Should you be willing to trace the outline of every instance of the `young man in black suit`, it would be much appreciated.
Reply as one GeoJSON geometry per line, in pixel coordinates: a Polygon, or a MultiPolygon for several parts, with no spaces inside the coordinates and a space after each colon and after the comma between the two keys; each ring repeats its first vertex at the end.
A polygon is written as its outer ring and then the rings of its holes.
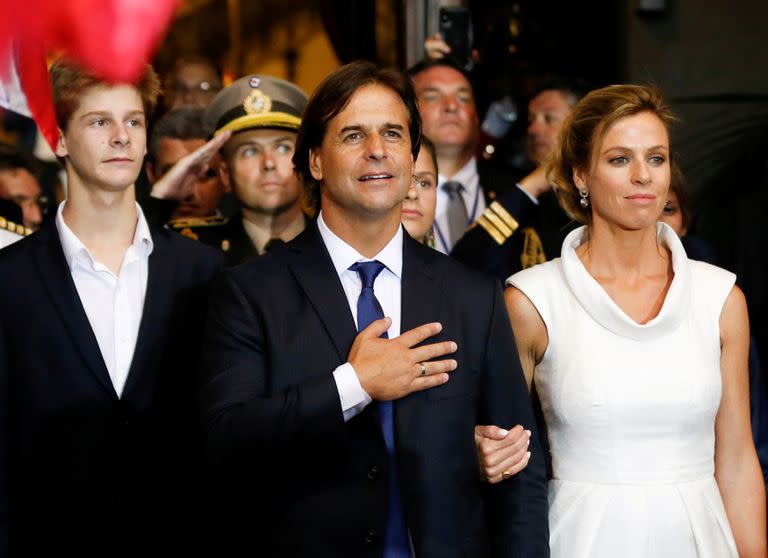
{"type": "Polygon", "coordinates": [[[207,284],[223,261],[216,251],[163,229],[150,229],[136,200],[134,184],[146,152],[146,123],[159,91],[157,77],[149,66],[137,85],[110,84],[62,60],[50,68],[60,135],[56,151],[67,172],[68,195],[50,224],[0,253],[0,271],[7,278],[0,296],[0,556],[51,556],[106,557],[170,555],[183,551],[190,505],[196,497],[188,481],[195,465],[192,443],[195,422],[190,413],[196,348],[204,312],[207,284]]]}
{"type": "Polygon", "coordinates": [[[507,482],[492,486],[481,483],[473,439],[473,426],[495,416],[498,425],[533,424],[528,395],[498,282],[466,268],[402,233],[401,204],[413,183],[413,167],[420,141],[421,122],[411,82],[401,74],[358,61],[336,70],[318,87],[304,112],[293,161],[311,200],[320,202],[319,218],[293,241],[255,261],[227,271],[214,289],[203,348],[202,412],[206,430],[206,451],[215,493],[221,498],[208,514],[220,530],[215,540],[220,555],[379,557],[549,556],[544,461],[533,435],[530,465],[507,482]]]}

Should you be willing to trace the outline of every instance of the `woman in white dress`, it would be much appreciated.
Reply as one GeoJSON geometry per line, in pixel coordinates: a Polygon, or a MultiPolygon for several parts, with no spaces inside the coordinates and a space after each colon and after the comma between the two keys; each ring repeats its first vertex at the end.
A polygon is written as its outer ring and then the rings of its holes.
{"type": "MultiPolygon", "coordinates": [[[[548,428],[553,477],[550,483],[550,542],[553,558],[720,558],[766,557],[765,495],[749,423],[748,380],[748,319],[744,297],[731,272],[688,259],[676,234],[657,220],[666,202],[670,181],[669,112],[655,88],[624,85],[595,90],[575,106],[560,135],[560,145],[548,167],[563,208],[584,225],[565,239],[561,257],[511,276],[505,296],[528,386],[535,382],[548,428]]],[[[477,444],[484,474],[490,482],[501,482],[520,468],[520,444],[481,436],[477,444]]]]}

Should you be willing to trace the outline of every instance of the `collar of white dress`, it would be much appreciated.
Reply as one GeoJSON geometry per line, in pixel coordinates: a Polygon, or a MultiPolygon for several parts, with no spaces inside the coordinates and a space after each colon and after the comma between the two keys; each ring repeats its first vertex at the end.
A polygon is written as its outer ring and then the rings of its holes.
{"type": "Polygon", "coordinates": [[[656,317],[644,324],[637,323],[624,312],[610,297],[599,283],[589,274],[576,253],[576,249],[585,241],[587,227],[581,227],[571,232],[564,241],[561,254],[562,268],[566,282],[577,300],[587,313],[600,325],[618,335],[638,340],[653,338],[670,333],[678,328],[686,317],[690,304],[691,293],[689,260],[681,243],[675,232],[666,224],[657,222],[657,242],[669,249],[671,253],[674,276],[661,310],[656,317]]]}

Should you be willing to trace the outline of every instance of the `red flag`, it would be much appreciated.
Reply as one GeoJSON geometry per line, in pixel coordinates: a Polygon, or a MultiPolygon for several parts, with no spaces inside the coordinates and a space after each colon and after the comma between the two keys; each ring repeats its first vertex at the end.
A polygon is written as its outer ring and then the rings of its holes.
{"type": "MultiPolygon", "coordinates": [[[[53,110],[44,58],[46,53],[61,53],[110,81],[119,82],[132,82],[139,78],[171,21],[180,0],[0,0],[0,104],[3,100],[3,91],[12,91],[15,83],[20,83],[27,100],[30,111],[50,143],[50,128],[53,110]]],[[[22,103],[15,97],[10,100],[11,105],[22,103]]],[[[55,146],[55,118],[53,118],[53,141],[55,146]]]]}
{"type": "Polygon", "coordinates": [[[144,66],[150,59],[164,33],[171,21],[179,0],[4,0],[3,4],[8,13],[0,17],[0,37],[13,36],[27,38],[44,47],[48,53],[60,51],[109,80],[119,82],[132,82],[140,76],[144,66]]]}
{"type": "Polygon", "coordinates": [[[5,67],[0,63],[0,106],[34,119],[40,131],[54,151],[58,136],[58,129],[52,100],[51,89],[45,56],[40,44],[19,44],[15,43],[6,56],[5,67]]]}

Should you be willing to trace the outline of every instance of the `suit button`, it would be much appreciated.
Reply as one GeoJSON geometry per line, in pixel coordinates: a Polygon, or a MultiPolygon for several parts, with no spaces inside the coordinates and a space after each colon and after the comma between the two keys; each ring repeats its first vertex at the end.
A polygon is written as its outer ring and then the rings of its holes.
{"type": "Polygon", "coordinates": [[[371,544],[375,543],[378,539],[378,534],[376,530],[374,529],[369,529],[365,537],[365,541],[370,544],[371,544]]]}
{"type": "Polygon", "coordinates": [[[380,471],[379,467],[375,465],[373,465],[369,470],[367,475],[370,480],[374,480],[378,478],[380,471]]]}

